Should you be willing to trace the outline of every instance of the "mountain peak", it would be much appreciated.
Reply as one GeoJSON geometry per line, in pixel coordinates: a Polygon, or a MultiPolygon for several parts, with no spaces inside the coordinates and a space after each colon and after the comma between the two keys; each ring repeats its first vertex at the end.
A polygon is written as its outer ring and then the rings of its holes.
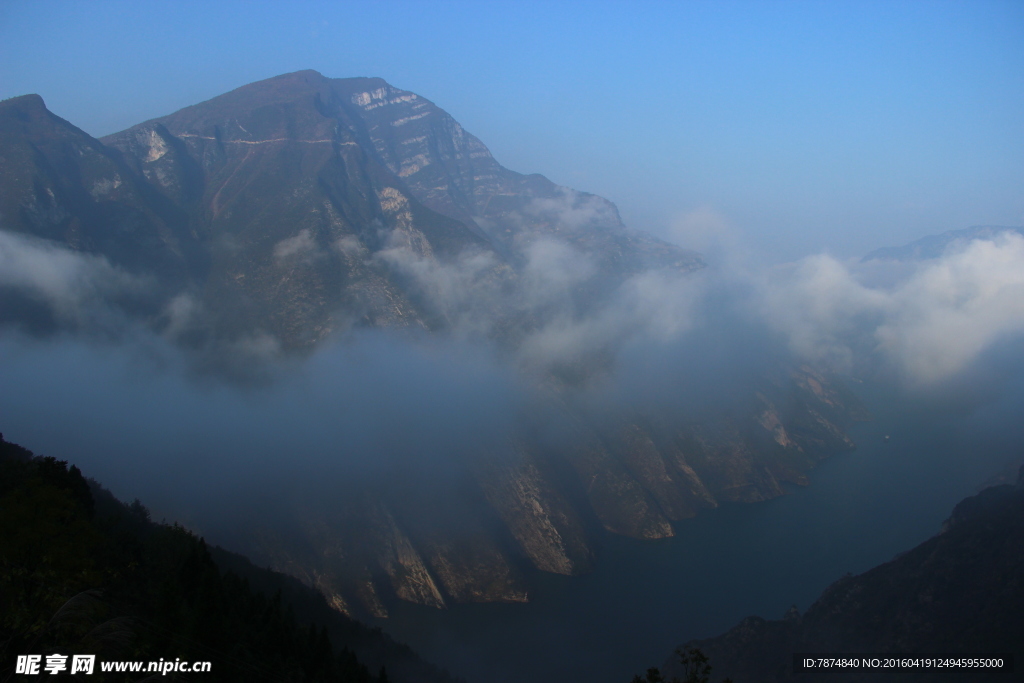
{"type": "Polygon", "coordinates": [[[0,115],[9,116],[13,115],[23,119],[30,116],[38,116],[48,112],[42,97],[37,94],[28,94],[20,96],[14,97],[0,101],[0,115]]]}
{"type": "Polygon", "coordinates": [[[288,79],[321,79],[326,80],[326,77],[319,72],[313,69],[306,69],[278,75],[265,80],[288,79]]]}

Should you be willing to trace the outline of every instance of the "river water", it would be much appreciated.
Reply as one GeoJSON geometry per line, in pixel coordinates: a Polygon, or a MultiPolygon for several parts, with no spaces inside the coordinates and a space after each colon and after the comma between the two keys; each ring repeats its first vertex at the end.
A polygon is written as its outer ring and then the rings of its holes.
{"type": "Polygon", "coordinates": [[[473,683],[625,683],[648,667],[661,665],[676,646],[689,639],[716,636],[750,614],[778,620],[792,604],[803,612],[829,584],[848,572],[856,574],[889,560],[935,534],[955,504],[997,475],[1024,461],[1024,408],[1003,401],[969,413],[933,406],[925,410],[861,388],[874,419],[850,430],[858,449],[830,458],[810,474],[811,484],[778,499],[754,505],[727,505],[676,525],[676,537],[651,543],[607,535],[602,541],[595,572],[574,578],[535,573],[529,604],[456,605],[444,611],[404,603],[378,625],[428,659],[473,683]]]}

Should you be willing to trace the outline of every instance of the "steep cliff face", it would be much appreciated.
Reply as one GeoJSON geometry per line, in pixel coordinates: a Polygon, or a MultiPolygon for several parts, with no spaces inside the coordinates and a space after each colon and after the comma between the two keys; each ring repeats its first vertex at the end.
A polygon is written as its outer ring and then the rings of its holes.
{"type": "Polygon", "coordinates": [[[699,267],[698,257],[636,231],[626,230],[614,205],[603,198],[556,185],[538,174],[524,176],[500,166],[482,142],[464,130],[453,118],[425,98],[396,88],[379,79],[346,79],[334,81],[341,100],[351,104],[380,160],[396,175],[403,178],[411,192],[430,209],[478,227],[502,253],[519,254],[532,240],[553,235],[601,258],[601,271],[634,273],[651,267],[699,267]]]}
{"type": "MultiPolygon", "coordinates": [[[[697,255],[625,227],[609,201],[502,168],[483,144],[432,102],[374,78],[330,79],[305,71],[267,79],[97,141],[49,112],[36,95],[0,102],[0,228],[101,259],[146,283],[144,302],[132,304],[149,326],[189,348],[225,339],[259,349],[303,354],[337,331],[360,326],[472,333],[494,342],[507,355],[517,354],[532,331],[601,310],[632,275],[661,272],[680,278],[702,266],[697,255]],[[562,288],[555,298],[548,291],[553,272],[562,288]],[[536,273],[542,260],[550,260],[545,280],[536,273]]],[[[372,487],[361,481],[338,482],[331,501],[300,501],[287,520],[267,518],[238,532],[246,553],[322,588],[339,610],[384,615],[391,599],[442,607],[452,601],[526,601],[529,568],[569,575],[585,572],[594,560],[594,537],[605,532],[655,540],[673,535],[673,523],[724,501],[755,502],[783,494],[782,482],[806,483],[805,472],[827,453],[853,446],[842,430],[856,415],[856,403],[833,382],[807,368],[790,368],[750,378],[743,401],[731,413],[690,419],[667,413],[597,415],[574,403],[567,388],[600,370],[607,352],[599,346],[545,371],[537,391],[546,406],[518,427],[501,453],[480,454],[455,483],[372,487]],[[556,423],[558,438],[537,437],[556,423]]],[[[0,288],[6,302],[20,294],[0,288]]]]}

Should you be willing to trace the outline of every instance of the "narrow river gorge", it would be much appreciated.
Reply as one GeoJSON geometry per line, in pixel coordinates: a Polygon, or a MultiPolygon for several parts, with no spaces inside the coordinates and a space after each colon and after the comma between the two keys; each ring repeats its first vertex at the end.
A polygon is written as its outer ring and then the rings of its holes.
{"type": "Polygon", "coordinates": [[[754,505],[728,505],[677,524],[674,538],[652,542],[605,535],[594,573],[575,578],[535,573],[529,604],[461,604],[442,610],[404,603],[378,624],[387,632],[471,683],[541,683],[570,680],[591,683],[623,683],[650,666],[660,666],[675,646],[687,640],[717,635],[750,614],[778,620],[792,604],[803,612],[827,586],[847,572],[859,573],[889,560],[938,532],[954,505],[1000,473],[1024,460],[1024,427],[1011,425],[1014,400],[1007,398],[973,411],[919,407],[861,386],[859,392],[875,418],[851,429],[858,449],[828,459],[810,475],[811,484],[778,499],[754,505]]]}

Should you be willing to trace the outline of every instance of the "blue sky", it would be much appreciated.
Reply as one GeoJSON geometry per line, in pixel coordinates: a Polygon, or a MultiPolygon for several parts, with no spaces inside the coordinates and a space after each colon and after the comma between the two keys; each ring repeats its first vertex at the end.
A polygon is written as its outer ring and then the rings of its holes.
{"type": "Polygon", "coordinates": [[[520,2],[56,2],[0,1],[0,98],[34,92],[43,96],[51,110],[94,135],[107,134],[262,78],[309,67],[331,77],[375,75],[434,100],[485,142],[503,165],[521,172],[540,172],[561,184],[600,194],[617,203],[629,225],[664,235],[697,219],[727,226],[757,253],[778,261],[824,250],[843,257],[976,223],[1024,225],[1024,2],[520,2]]]}

